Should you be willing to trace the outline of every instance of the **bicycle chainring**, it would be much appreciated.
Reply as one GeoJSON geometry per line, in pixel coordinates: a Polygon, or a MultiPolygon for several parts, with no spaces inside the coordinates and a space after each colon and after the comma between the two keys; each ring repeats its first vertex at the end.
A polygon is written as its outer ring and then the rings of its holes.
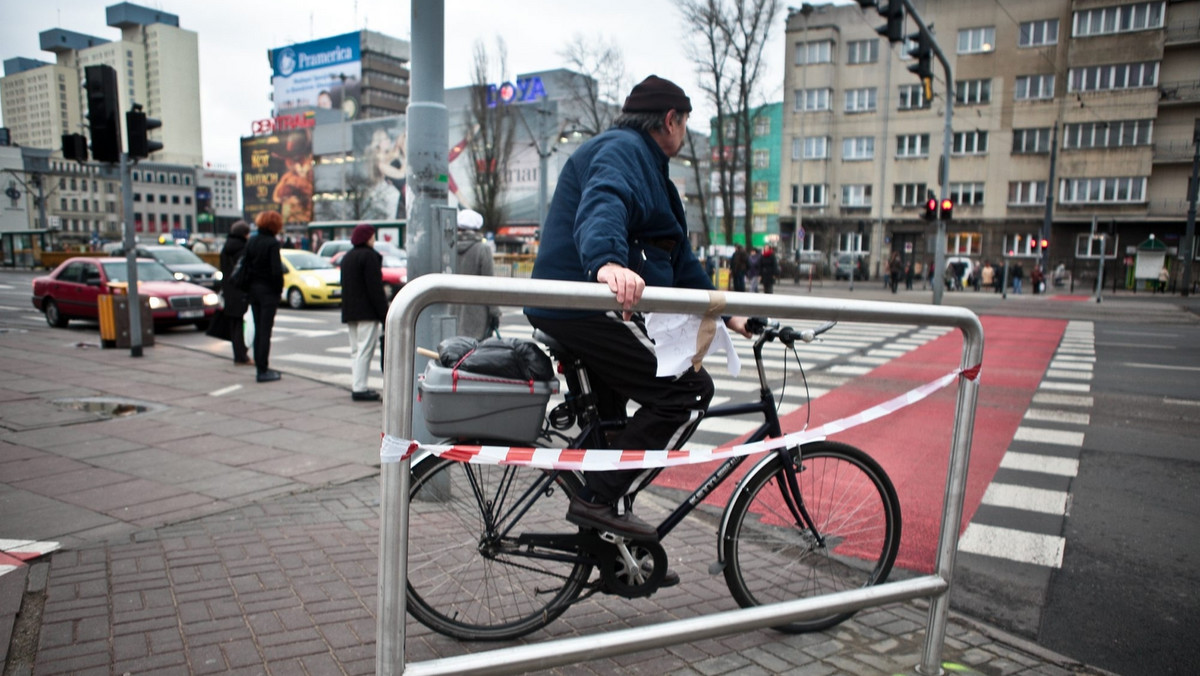
{"type": "Polygon", "coordinates": [[[605,591],[609,593],[627,598],[637,598],[649,596],[659,589],[667,571],[668,559],[665,551],[660,543],[653,541],[618,541],[617,544],[604,543],[596,553],[599,560],[598,566],[605,591]]]}

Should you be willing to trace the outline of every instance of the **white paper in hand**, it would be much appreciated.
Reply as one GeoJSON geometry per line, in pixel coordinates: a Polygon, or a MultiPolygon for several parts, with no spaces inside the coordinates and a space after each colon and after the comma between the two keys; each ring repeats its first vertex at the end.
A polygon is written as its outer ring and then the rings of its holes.
{"type": "MultiPolygon", "coordinates": [[[[695,315],[660,313],[647,313],[646,326],[650,338],[654,340],[658,366],[656,376],[661,377],[675,377],[692,367],[698,351],[698,342],[704,317],[695,315]]],[[[722,351],[726,352],[728,372],[736,378],[740,371],[740,361],[724,323],[718,317],[713,320],[715,325],[712,340],[700,358],[722,351]]]]}

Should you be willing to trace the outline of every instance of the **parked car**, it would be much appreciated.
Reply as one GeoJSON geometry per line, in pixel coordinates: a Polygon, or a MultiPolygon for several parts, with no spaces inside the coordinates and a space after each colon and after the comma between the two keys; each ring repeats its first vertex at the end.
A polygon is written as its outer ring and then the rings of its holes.
{"type": "Polygon", "coordinates": [[[863,256],[858,256],[848,253],[840,253],[836,255],[834,262],[834,276],[835,280],[849,280],[853,271],[855,280],[867,280],[870,276],[863,256]]]}
{"type": "MultiPolygon", "coordinates": [[[[376,243],[375,248],[383,256],[382,265],[382,276],[385,295],[389,302],[407,282],[407,263],[408,259],[406,251],[385,243],[376,243]]],[[[347,252],[342,250],[329,259],[332,264],[340,268],[341,262],[347,252]]]]}
{"type": "MultiPolygon", "coordinates": [[[[150,245],[138,244],[136,248],[137,257],[154,259],[166,266],[178,280],[191,282],[215,290],[219,289],[222,273],[211,265],[205,262],[197,255],[184,247],[175,245],[150,245]]],[[[118,250],[113,256],[125,256],[124,250],[118,250]]]]}
{"type": "MultiPolygon", "coordinates": [[[[127,260],[112,258],[75,257],[65,261],[49,274],[32,280],[32,300],[34,307],[43,312],[49,325],[58,328],[66,327],[71,319],[98,320],[98,295],[122,292],[129,279],[127,260]]],[[[153,321],[156,327],[191,323],[202,330],[206,329],[219,304],[219,296],[208,288],[180,280],[165,266],[151,259],[137,259],[138,295],[148,298],[153,321]]]]}
{"type": "Polygon", "coordinates": [[[281,254],[284,271],[284,285],[283,296],[288,306],[297,309],[312,305],[340,304],[342,295],[340,271],[325,258],[311,252],[295,249],[282,249],[281,254]]]}
{"type": "Polygon", "coordinates": [[[317,255],[325,258],[330,259],[336,255],[352,249],[353,245],[349,239],[336,239],[334,240],[329,240],[321,244],[317,251],[317,255]]]}

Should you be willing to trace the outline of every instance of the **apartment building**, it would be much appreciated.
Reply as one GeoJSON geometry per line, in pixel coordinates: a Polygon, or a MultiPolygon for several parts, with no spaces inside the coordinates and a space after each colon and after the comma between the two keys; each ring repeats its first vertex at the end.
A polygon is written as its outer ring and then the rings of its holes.
{"type": "Polygon", "coordinates": [[[1194,124],[1200,113],[1200,1],[1186,0],[1121,3],[1110,0],[928,0],[913,2],[951,64],[954,82],[948,87],[938,63],[931,101],[917,77],[908,71],[912,44],[892,45],[874,30],[884,22],[875,11],[852,5],[806,5],[788,13],[786,39],[783,187],[791,196],[780,204],[781,237],[803,251],[820,251],[825,256],[853,250],[860,230],[875,273],[893,251],[910,261],[934,259],[936,227],[922,218],[929,191],[957,202],[947,229],[946,254],[993,260],[1035,254],[1050,200],[1050,261],[1086,278],[1101,256],[1092,229],[1104,234],[1107,257],[1121,265],[1152,237],[1175,252],[1183,243],[1194,124]],[[946,98],[953,98],[949,186],[940,186],[946,98]],[[796,243],[797,229],[807,235],[796,243]]]}
{"type": "MultiPolygon", "coordinates": [[[[709,183],[710,242],[714,244],[727,244],[740,243],[751,247],[780,246],[780,184],[783,141],[784,104],[777,102],[761,106],[752,112],[752,125],[750,143],[752,196],[751,215],[751,242],[746,242],[744,225],[746,214],[744,194],[744,180],[740,175],[735,177],[733,241],[727,243],[724,230],[724,206],[720,196],[720,178],[715,168],[723,152],[728,159],[735,157],[729,141],[743,135],[736,130],[736,121],[725,120],[724,138],[727,145],[719,148],[716,133],[716,117],[710,120],[713,171],[709,183]]],[[[795,247],[788,245],[786,249],[790,251],[795,247]]]]}

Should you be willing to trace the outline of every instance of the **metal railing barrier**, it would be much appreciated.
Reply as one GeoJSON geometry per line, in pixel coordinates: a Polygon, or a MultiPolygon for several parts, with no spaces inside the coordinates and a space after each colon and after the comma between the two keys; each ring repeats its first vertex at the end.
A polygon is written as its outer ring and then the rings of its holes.
{"type": "MultiPolygon", "coordinates": [[[[963,509],[979,379],[959,378],[955,417],[934,573],[881,585],[642,627],[407,664],[404,659],[410,466],[408,458],[387,458],[381,465],[381,512],[378,593],[376,672],[384,676],[450,674],[513,674],[767,627],[803,619],[918,598],[931,598],[919,674],[941,675],[941,656],[947,628],[949,594],[963,509]]],[[[417,365],[428,358],[416,355],[415,326],[422,309],[438,302],[612,310],[619,309],[611,292],[602,284],[461,275],[431,274],[410,281],[393,300],[386,322],[383,434],[402,439],[411,439],[417,365]]],[[[726,314],[805,320],[918,324],[958,328],[964,336],[960,367],[965,370],[982,364],[983,327],[975,313],[963,308],[901,303],[726,292],[726,314]]],[[[636,309],[643,311],[704,314],[711,304],[708,291],[648,287],[636,309]]]]}

